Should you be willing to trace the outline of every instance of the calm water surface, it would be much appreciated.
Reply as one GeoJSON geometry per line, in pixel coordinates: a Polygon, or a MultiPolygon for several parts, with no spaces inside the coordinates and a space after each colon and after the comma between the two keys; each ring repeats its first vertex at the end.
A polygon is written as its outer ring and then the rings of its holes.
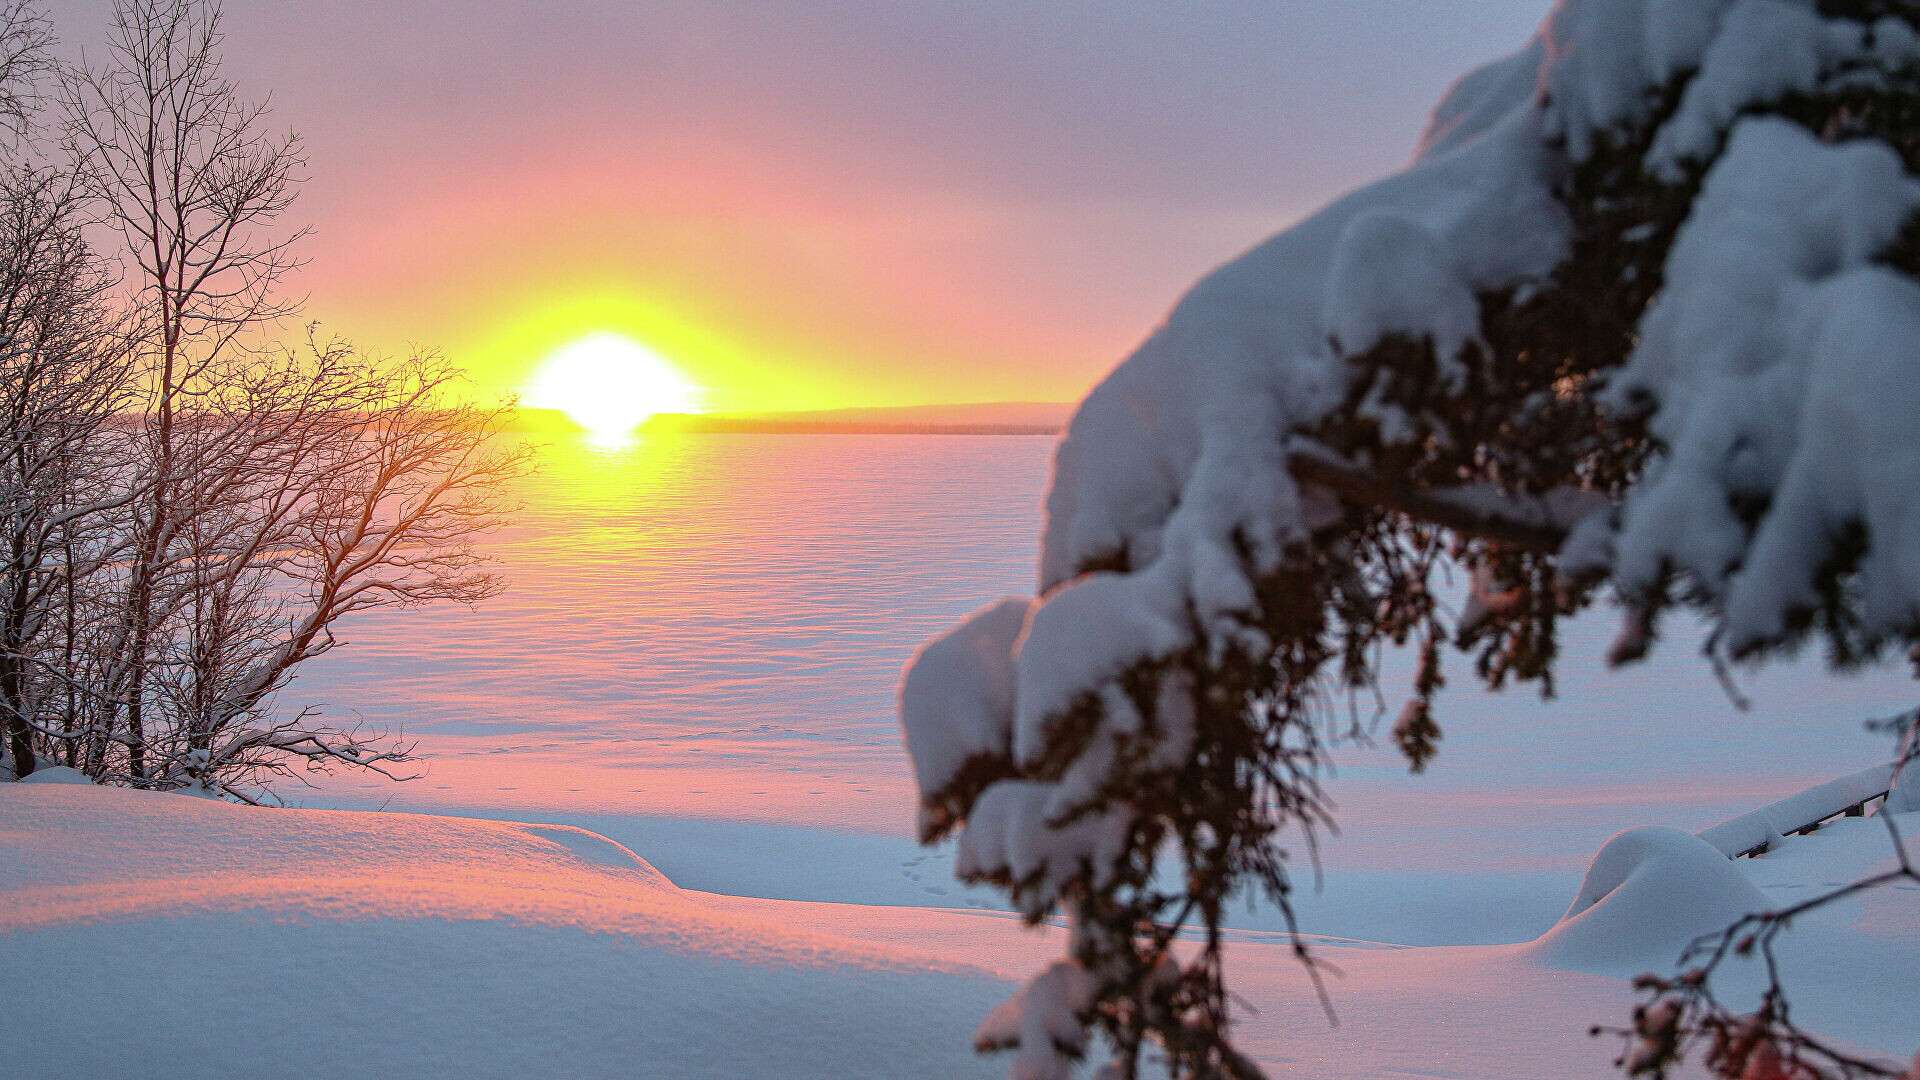
{"type": "Polygon", "coordinates": [[[407,801],[817,820],[895,830],[905,819],[905,767],[891,708],[898,670],[921,640],[989,599],[1030,590],[1051,437],[678,435],[607,449],[567,438],[545,445],[512,524],[485,541],[508,584],[504,594],[471,610],[454,607],[383,613],[347,627],[349,646],[320,661],[289,696],[320,699],[417,740],[430,760],[429,776],[402,791],[407,801]]]}
{"type": "MultiPolygon", "coordinates": [[[[938,854],[926,865],[908,842],[912,796],[891,702],[901,665],[923,639],[989,599],[1030,590],[1051,438],[1003,437],[675,435],[608,450],[562,439],[542,452],[542,470],[523,485],[524,510],[488,541],[508,589],[480,607],[389,612],[346,627],[348,645],[311,666],[286,696],[286,707],[317,700],[418,741],[424,777],[405,786],[336,777],[301,801],[572,821],[615,835],[690,887],[804,898],[936,903],[984,901],[954,888],[938,854]]],[[[1676,625],[1650,663],[1616,673],[1599,667],[1612,626],[1605,614],[1578,619],[1568,631],[1559,700],[1545,704],[1533,690],[1476,691],[1462,663],[1441,703],[1442,756],[1416,778],[1389,751],[1350,747],[1332,785],[1345,833],[1325,852],[1330,872],[1317,929],[1403,941],[1513,940],[1537,932],[1564,906],[1594,850],[1617,829],[1648,823],[1695,829],[1805,785],[1871,764],[1889,749],[1858,722],[1911,704],[1911,682],[1899,671],[1839,680],[1812,663],[1777,666],[1747,679],[1755,708],[1738,711],[1697,661],[1698,631],[1676,625]]]]}

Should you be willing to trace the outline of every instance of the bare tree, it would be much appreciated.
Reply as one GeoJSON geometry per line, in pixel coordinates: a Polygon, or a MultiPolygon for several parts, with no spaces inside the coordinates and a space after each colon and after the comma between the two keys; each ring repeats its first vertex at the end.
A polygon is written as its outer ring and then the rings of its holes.
{"type": "MultiPolygon", "coordinates": [[[[17,776],[32,772],[31,734],[49,708],[34,691],[37,664],[45,666],[60,595],[99,568],[114,547],[94,534],[131,498],[119,484],[124,474],[123,440],[111,421],[131,401],[125,341],[102,299],[111,282],[83,241],[82,199],[69,172],[21,167],[0,180],[0,339],[0,480],[0,698],[8,722],[10,747],[17,776]]],[[[59,715],[71,731],[71,712],[59,715]]]]}
{"type": "MultiPolygon", "coordinates": [[[[309,708],[281,718],[274,702],[299,665],[335,646],[338,620],[375,607],[484,599],[499,587],[471,542],[499,519],[501,485],[524,466],[524,454],[496,438],[502,413],[461,399],[459,373],[433,356],[385,362],[313,336],[298,350],[271,343],[271,330],[298,306],[278,294],[304,230],[280,227],[304,167],[296,139],[266,134],[263,107],[246,102],[220,71],[221,8],[200,0],[123,0],[116,4],[105,63],[64,72],[59,84],[64,141],[89,204],[118,240],[126,332],[93,325],[88,355],[105,365],[82,381],[102,394],[89,417],[130,416],[136,422],[104,424],[125,438],[81,455],[103,497],[41,530],[60,547],[59,589],[21,594],[23,634],[54,626],[53,649],[28,673],[29,641],[0,656],[0,700],[20,674],[15,739],[53,746],[95,778],[163,788],[192,785],[253,801],[265,780],[303,768],[349,765],[394,774],[409,748],[326,722],[309,708]]],[[[77,320],[98,306],[74,305],[77,320]]]]}
{"type": "Polygon", "coordinates": [[[279,229],[304,164],[297,139],[266,134],[264,106],[244,100],[220,68],[221,8],[198,0],[120,0],[115,6],[105,65],[68,70],[60,82],[67,143],[92,183],[106,219],[120,238],[142,332],[139,354],[146,367],[141,495],[131,517],[133,546],[126,576],[125,619],[113,648],[109,693],[127,737],[127,774],[137,783],[148,779],[146,716],[160,589],[189,527],[180,487],[227,447],[225,438],[181,427],[183,410],[210,397],[252,361],[243,336],[294,311],[275,288],[297,264],[291,249],[305,231],[279,229]]]}
{"type": "Polygon", "coordinates": [[[0,131],[17,140],[29,136],[39,109],[41,90],[45,80],[58,69],[50,51],[54,41],[49,20],[31,0],[8,0],[0,5],[0,131]]]}
{"type": "Polygon", "coordinates": [[[0,154],[0,360],[0,408],[6,424],[0,478],[4,563],[0,565],[0,700],[13,773],[24,777],[35,766],[29,739],[38,705],[29,690],[29,673],[44,626],[48,593],[85,571],[67,556],[76,531],[113,504],[91,497],[103,451],[100,440],[110,414],[123,404],[124,367],[115,328],[101,301],[109,279],[84,241],[85,198],[68,163],[51,166],[31,160],[41,145],[32,137],[42,82],[54,69],[48,19],[26,0],[0,4],[0,131],[8,140],[0,154]]]}
{"type": "Polygon", "coordinates": [[[174,691],[182,718],[153,778],[164,785],[188,781],[249,799],[257,778],[299,762],[312,769],[341,764],[381,771],[410,759],[406,748],[384,747],[352,730],[320,725],[308,713],[276,721],[267,707],[301,664],[334,648],[339,620],[370,609],[448,601],[471,604],[492,595],[501,585],[471,542],[502,519],[502,485],[525,467],[525,450],[498,439],[503,409],[474,407],[457,396],[461,375],[438,358],[420,355],[398,363],[363,357],[341,343],[312,340],[307,353],[256,364],[246,406],[255,417],[236,429],[265,434],[255,466],[235,470],[241,458],[232,454],[203,495],[209,510],[198,516],[186,587],[193,600],[182,607],[182,658],[174,691]],[[232,490],[234,477],[244,477],[245,495],[232,490]]]}

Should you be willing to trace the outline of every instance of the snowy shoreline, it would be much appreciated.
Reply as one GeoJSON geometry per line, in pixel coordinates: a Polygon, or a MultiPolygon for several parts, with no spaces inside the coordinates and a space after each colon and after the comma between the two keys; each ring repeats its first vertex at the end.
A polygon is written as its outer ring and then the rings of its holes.
{"type": "MultiPolygon", "coordinates": [[[[16,1076],[192,1076],[217,1071],[312,1076],[992,1076],[1002,1067],[967,1050],[973,1022],[1059,945],[1002,913],[942,907],[756,899],[683,889],[647,862],[647,852],[574,827],[398,813],[251,809],[189,797],[32,782],[0,788],[0,943],[20,986],[1,1022],[11,1032],[56,1030],[65,1015],[113,1015],[121,1021],[81,1043],[36,1043],[16,1076]]],[[[1585,1036],[1588,1025],[1623,1021],[1633,999],[1625,980],[1696,928],[1675,915],[1642,919],[1698,882],[1686,865],[1631,878],[1539,942],[1479,947],[1407,948],[1366,941],[1318,939],[1343,974],[1330,987],[1342,1025],[1329,1028],[1282,935],[1236,932],[1230,961],[1253,1009],[1241,1028],[1246,1047],[1277,1075],[1610,1076],[1615,1046],[1585,1036]]],[[[1892,1054],[1910,1037],[1905,986],[1920,967],[1920,894],[1892,889],[1807,923],[1789,951],[1797,1013],[1842,1039],[1892,1054]]],[[[1776,901],[1866,869],[1890,857],[1880,823],[1870,818],[1839,821],[1762,859],[1719,864],[1776,901]]],[[[1694,922],[1724,914],[1700,907],[1694,922]]]]}

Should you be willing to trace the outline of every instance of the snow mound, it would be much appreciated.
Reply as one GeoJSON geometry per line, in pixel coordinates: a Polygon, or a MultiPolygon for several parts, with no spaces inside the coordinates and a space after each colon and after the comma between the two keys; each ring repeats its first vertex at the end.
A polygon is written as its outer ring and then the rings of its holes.
{"type": "Polygon", "coordinates": [[[802,905],[723,899],[681,890],[630,850],[585,829],[403,814],[264,809],[106,787],[0,785],[0,983],[9,1003],[0,1018],[10,1080],[96,1076],[188,1077],[219,1074],[342,1078],[384,1075],[428,1078],[829,1076],[886,1078],[904,1074],[978,1076],[993,1072],[965,1050],[970,1021],[1006,991],[990,972],[906,940],[862,941],[856,923],[792,917],[802,905]],[[113,1017],[81,1039],[48,1039],[80,1014],[113,1017]]]}
{"type": "Polygon", "coordinates": [[[636,869],[647,875],[658,885],[671,885],[664,875],[629,848],[595,832],[575,826],[559,825],[526,826],[528,834],[548,838],[586,861],[593,864],[631,870],[636,869]]]}
{"type": "Polygon", "coordinates": [[[19,782],[33,784],[72,784],[91,785],[92,781],[84,773],[66,766],[41,766],[19,782]]]}
{"type": "Polygon", "coordinates": [[[1741,870],[1717,849],[1696,836],[1666,827],[1643,827],[1624,831],[1611,838],[1597,853],[1572,904],[1558,924],[1529,948],[1539,960],[1553,966],[1583,970],[1630,971],[1671,966],[1688,944],[1703,935],[1719,931],[1745,915],[1766,910],[1774,906],[1741,870]]]}
{"type": "MultiPolygon", "coordinates": [[[[1785,840],[1783,834],[1792,832],[1887,793],[1894,780],[1894,766],[1890,764],[1870,768],[1817,785],[1704,830],[1698,835],[1730,859],[1764,846],[1776,847],[1785,840]]],[[[1886,809],[1891,812],[1901,812],[1894,792],[1888,798],[1886,809]]]]}

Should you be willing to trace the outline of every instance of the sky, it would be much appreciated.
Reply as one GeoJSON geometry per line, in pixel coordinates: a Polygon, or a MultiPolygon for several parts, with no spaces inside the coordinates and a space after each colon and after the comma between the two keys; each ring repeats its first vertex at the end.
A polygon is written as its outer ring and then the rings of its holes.
{"type": "MultiPolygon", "coordinates": [[[[521,390],[546,354],[592,333],[619,333],[648,344],[685,372],[716,412],[1079,397],[1139,341],[1197,276],[1348,189],[1405,163],[1432,103],[1460,73],[1522,45],[1548,9],[1548,0],[1278,0],[1231,2],[816,0],[788,3],[675,0],[234,0],[227,5],[228,69],[251,95],[272,97],[274,123],[302,136],[311,165],[294,219],[315,229],[290,290],[307,298],[304,316],[376,352],[435,347],[466,368],[488,394],[521,390]]],[[[107,0],[48,0],[65,51],[98,53],[107,0]]]]}

